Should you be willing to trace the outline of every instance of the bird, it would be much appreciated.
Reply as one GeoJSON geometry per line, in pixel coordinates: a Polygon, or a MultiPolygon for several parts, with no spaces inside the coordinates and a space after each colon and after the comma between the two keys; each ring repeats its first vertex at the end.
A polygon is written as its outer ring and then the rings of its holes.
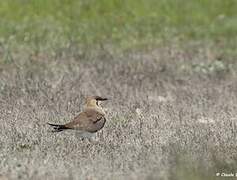
{"type": "Polygon", "coordinates": [[[67,130],[76,130],[80,132],[81,132],[82,136],[85,136],[93,134],[97,132],[103,128],[105,124],[106,120],[105,116],[105,112],[101,106],[100,107],[100,102],[108,100],[107,98],[103,98],[99,96],[87,96],[85,102],[84,110],[77,115],[73,120],[65,124],[58,124],[46,123],[54,128],[53,132],[59,132],[67,130]]]}

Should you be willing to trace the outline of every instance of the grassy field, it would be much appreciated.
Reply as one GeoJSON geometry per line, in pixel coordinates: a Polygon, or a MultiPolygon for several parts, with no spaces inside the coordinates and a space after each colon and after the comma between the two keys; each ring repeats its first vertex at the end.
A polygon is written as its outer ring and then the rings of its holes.
{"type": "Polygon", "coordinates": [[[105,0],[98,1],[94,0],[83,1],[69,0],[43,0],[39,1],[33,0],[13,0],[9,1],[0,1],[0,13],[1,17],[0,24],[0,40],[12,48],[19,48],[19,45],[38,51],[47,51],[52,53],[59,48],[66,48],[72,43],[79,45],[88,46],[103,45],[107,44],[119,47],[123,49],[128,49],[136,47],[144,47],[172,41],[185,42],[191,40],[204,41],[223,44],[236,47],[236,41],[237,21],[236,14],[237,4],[235,0],[230,0],[226,1],[220,0],[194,0],[190,1],[184,0],[147,0],[113,0],[109,1],[105,0]]]}
{"type": "Polygon", "coordinates": [[[237,17],[236,13],[237,3],[233,0],[224,1],[218,0],[170,0],[150,1],[140,0],[83,1],[69,0],[10,0],[0,2],[0,85],[0,179],[84,179],[89,180],[100,179],[197,180],[208,180],[223,179],[222,174],[237,173],[237,149],[236,145],[237,115],[237,71],[236,54],[237,17]],[[84,98],[88,95],[99,95],[107,97],[111,100],[103,104],[107,112],[107,122],[103,130],[98,133],[93,141],[82,140],[72,131],[52,133],[46,123],[63,123],[69,121],[82,110],[84,98]]]}

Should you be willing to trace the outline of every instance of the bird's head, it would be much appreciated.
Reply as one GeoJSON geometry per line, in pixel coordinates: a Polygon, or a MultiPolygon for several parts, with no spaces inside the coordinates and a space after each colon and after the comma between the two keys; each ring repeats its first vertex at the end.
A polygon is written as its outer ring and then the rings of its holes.
{"type": "Polygon", "coordinates": [[[99,106],[100,101],[104,101],[109,100],[107,98],[103,98],[99,96],[89,96],[87,97],[86,98],[86,107],[95,107],[99,106]]]}

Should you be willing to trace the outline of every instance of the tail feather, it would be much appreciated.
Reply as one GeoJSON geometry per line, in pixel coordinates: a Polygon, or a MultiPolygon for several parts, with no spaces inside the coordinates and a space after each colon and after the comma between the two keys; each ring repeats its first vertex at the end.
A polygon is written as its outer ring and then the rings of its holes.
{"type": "Polygon", "coordinates": [[[69,128],[64,125],[55,124],[47,123],[49,125],[53,127],[54,129],[53,133],[54,132],[60,132],[64,130],[69,129],[69,128]]]}

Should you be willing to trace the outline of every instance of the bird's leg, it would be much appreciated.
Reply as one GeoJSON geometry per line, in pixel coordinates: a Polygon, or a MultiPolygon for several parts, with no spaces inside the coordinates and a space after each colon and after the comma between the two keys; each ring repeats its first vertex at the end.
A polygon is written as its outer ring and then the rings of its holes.
{"type": "Polygon", "coordinates": [[[85,141],[86,138],[83,136],[81,131],[77,131],[76,130],[75,135],[78,140],[85,141]]]}

